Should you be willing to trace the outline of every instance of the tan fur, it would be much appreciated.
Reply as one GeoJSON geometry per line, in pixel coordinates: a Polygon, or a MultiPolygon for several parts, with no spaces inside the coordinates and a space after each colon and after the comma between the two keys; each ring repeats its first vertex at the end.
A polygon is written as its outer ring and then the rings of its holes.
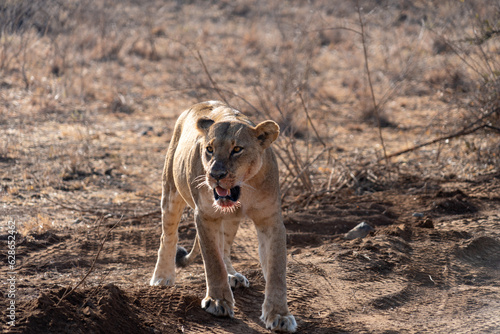
{"type": "Polygon", "coordinates": [[[286,232],[282,221],[277,161],[270,146],[279,134],[279,127],[274,121],[265,121],[256,126],[241,113],[220,102],[212,101],[197,104],[184,112],[177,121],[165,161],[162,185],[162,233],[157,263],[150,285],[173,285],[175,281],[175,261],[178,238],[177,230],[181,214],[186,204],[194,209],[197,237],[192,253],[185,258],[189,263],[196,254],[198,243],[201,250],[206,274],[207,292],[201,306],[210,313],[221,316],[234,316],[234,300],[230,286],[249,286],[248,280],[234,269],[230,261],[230,248],[241,219],[246,216],[253,220],[258,234],[260,259],[266,283],[265,294],[261,317],[267,328],[292,332],[296,331],[296,321],[287,308],[286,291],[286,232]],[[237,202],[227,200],[215,201],[214,190],[217,186],[227,190],[238,186],[241,191],[237,202]],[[214,176],[219,171],[224,176],[217,180],[214,176]],[[227,207],[219,203],[229,203],[227,207]]]}

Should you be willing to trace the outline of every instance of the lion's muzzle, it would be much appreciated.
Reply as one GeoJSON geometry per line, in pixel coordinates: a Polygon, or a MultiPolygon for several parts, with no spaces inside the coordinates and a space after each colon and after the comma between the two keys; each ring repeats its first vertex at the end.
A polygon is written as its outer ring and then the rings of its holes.
{"type": "Polygon", "coordinates": [[[239,198],[240,194],[240,187],[238,186],[232,188],[228,190],[223,188],[219,186],[217,186],[214,190],[214,197],[216,201],[223,200],[229,200],[233,202],[237,202],[239,198]]]}
{"type": "Polygon", "coordinates": [[[238,185],[230,189],[225,189],[219,186],[217,186],[213,191],[215,200],[214,205],[215,206],[223,211],[232,211],[240,206],[239,198],[241,189],[238,185]]]}

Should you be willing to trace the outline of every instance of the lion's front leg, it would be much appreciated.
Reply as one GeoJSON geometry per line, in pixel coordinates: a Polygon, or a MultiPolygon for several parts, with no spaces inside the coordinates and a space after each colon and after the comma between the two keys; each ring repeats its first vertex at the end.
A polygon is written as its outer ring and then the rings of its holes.
{"type": "Polygon", "coordinates": [[[231,248],[240,223],[240,218],[228,220],[224,220],[223,225],[224,223],[224,260],[228,274],[228,280],[231,288],[241,288],[239,287],[247,288],[251,285],[248,280],[243,274],[237,272],[232,265],[231,260],[231,248]]]}
{"type": "Polygon", "coordinates": [[[177,231],[181,215],[186,204],[175,188],[170,188],[164,185],[162,200],[162,232],[157,261],[153,275],[150,281],[150,285],[173,285],[175,282],[175,260],[178,238],[177,231]]]}
{"type": "Polygon", "coordinates": [[[286,294],[287,289],[286,284],[286,263],[287,259],[286,248],[286,233],[280,213],[263,220],[254,220],[257,229],[259,240],[259,254],[264,275],[266,281],[265,294],[265,299],[262,308],[262,314],[261,319],[269,329],[283,331],[294,332],[297,326],[295,319],[288,310],[286,294]]]}
{"type": "Polygon", "coordinates": [[[224,251],[224,239],[222,221],[219,219],[210,219],[202,216],[197,212],[195,212],[195,220],[201,248],[205,271],[207,287],[207,293],[202,302],[202,308],[213,315],[234,317],[234,298],[228,282],[228,275],[223,257],[224,251]]]}

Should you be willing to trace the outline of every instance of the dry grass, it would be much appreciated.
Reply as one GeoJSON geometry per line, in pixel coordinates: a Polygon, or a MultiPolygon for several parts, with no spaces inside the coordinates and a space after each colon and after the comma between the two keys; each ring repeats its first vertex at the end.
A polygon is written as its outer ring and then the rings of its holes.
{"type": "Polygon", "coordinates": [[[23,223],[17,232],[22,236],[29,236],[33,234],[42,234],[48,231],[56,228],[54,221],[51,221],[50,217],[46,216],[42,214],[37,214],[36,216],[29,220],[23,223]]]}
{"type": "MultiPolygon", "coordinates": [[[[241,1],[201,2],[126,1],[111,4],[104,0],[61,3],[48,0],[41,5],[30,1],[8,1],[1,5],[0,65],[1,195],[10,215],[32,222],[41,215],[50,221],[66,221],[45,198],[71,198],[70,202],[97,203],[119,211],[114,204],[132,202],[145,193],[158,198],[162,162],[175,119],[184,108],[200,100],[223,99],[258,120],[271,117],[280,123],[283,134],[276,145],[282,168],[282,187],[291,202],[304,195],[333,194],[341,188],[350,187],[357,193],[370,192],[389,185],[403,174],[420,174],[423,178],[451,176],[464,179],[498,171],[499,162],[498,129],[499,53],[498,0],[489,3],[448,1],[422,2],[361,2],[367,52],[374,92],[370,92],[366,74],[359,20],[355,1],[278,2],[241,1]],[[372,99],[377,103],[386,149],[389,154],[453,133],[490,113],[483,121],[486,126],[476,133],[443,141],[393,158],[388,165],[379,162],[383,156],[372,99]]],[[[156,202],[146,202],[146,211],[155,209],[156,202]]]]}

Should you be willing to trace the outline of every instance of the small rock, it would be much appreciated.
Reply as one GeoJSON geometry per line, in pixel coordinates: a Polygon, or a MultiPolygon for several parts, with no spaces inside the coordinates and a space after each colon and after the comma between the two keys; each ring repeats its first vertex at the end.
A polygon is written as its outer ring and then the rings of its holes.
{"type": "Polygon", "coordinates": [[[434,224],[432,220],[428,218],[416,224],[416,226],[423,228],[428,228],[432,229],[434,228],[434,224]]]}
{"type": "Polygon", "coordinates": [[[147,126],[146,128],[139,132],[140,136],[146,136],[151,134],[154,130],[155,129],[151,126],[147,126]]]}
{"type": "Polygon", "coordinates": [[[422,218],[424,217],[424,214],[419,212],[416,212],[412,214],[413,217],[422,218]]]}
{"type": "Polygon", "coordinates": [[[362,222],[345,234],[344,239],[351,240],[359,238],[363,238],[367,236],[370,232],[374,230],[370,225],[365,222],[362,222]]]}
{"type": "Polygon", "coordinates": [[[90,310],[90,306],[89,308],[88,306],[84,308],[82,313],[87,316],[87,317],[91,315],[92,313],[90,310]]]}

